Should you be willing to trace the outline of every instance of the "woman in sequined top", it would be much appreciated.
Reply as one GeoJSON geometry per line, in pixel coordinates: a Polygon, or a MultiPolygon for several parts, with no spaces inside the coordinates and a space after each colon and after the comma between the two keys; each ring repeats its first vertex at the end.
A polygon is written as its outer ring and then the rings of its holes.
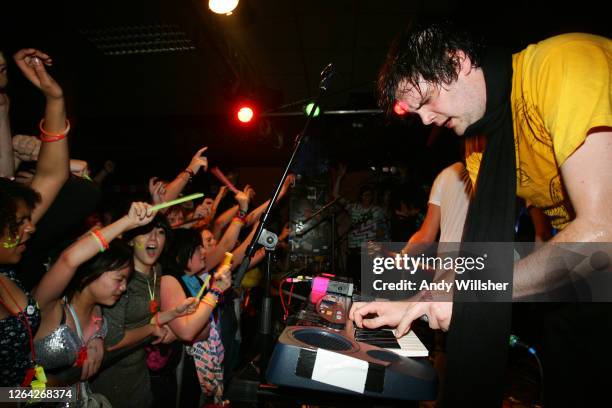
{"type": "MultiPolygon", "coordinates": [[[[47,72],[45,66],[50,66],[52,62],[49,56],[35,49],[22,49],[15,54],[14,59],[21,72],[43,93],[46,99],[45,116],[40,125],[42,130],[55,137],[48,137],[41,147],[37,164],[37,170],[29,188],[8,179],[0,178],[0,386],[29,386],[32,376],[35,353],[32,347],[33,337],[37,331],[40,320],[40,313],[35,300],[24,288],[15,274],[13,266],[20,261],[27,241],[35,230],[35,224],[40,220],[56,197],[69,175],[69,159],[67,134],[69,127],[66,118],[63,90],[47,72]]],[[[1,89],[0,94],[0,108],[8,110],[9,106],[8,96],[1,89]]],[[[13,159],[4,154],[0,160],[13,159]]]]}
{"type": "Polygon", "coordinates": [[[113,306],[126,290],[128,277],[131,271],[131,251],[116,244],[107,252],[110,242],[122,233],[149,223],[154,216],[148,203],[133,203],[127,215],[102,229],[93,231],[83,236],[64,251],[43,278],[33,293],[38,302],[42,316],[42,323],[36,335],[37,362],[47,369],[60,369],[76,365],[82,367],[81,379],[86,380],[96,373],[101,363],[104,349],[103,342],[106,327],[103,321],[100,306],[113,306]]]}

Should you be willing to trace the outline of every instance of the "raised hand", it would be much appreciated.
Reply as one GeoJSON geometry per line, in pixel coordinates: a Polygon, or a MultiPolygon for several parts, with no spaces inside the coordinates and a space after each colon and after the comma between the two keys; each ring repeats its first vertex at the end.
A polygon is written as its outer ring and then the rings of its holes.
{"type": "Polygon", "coordinates": [[[281,188],[281,190],[279,194],[279,199],[283,197],[287,192],[289,188],[289,187],[293,187],[295,184],[295,180],[296,178],[294,174],[288,174],[281,188]]]}
{"type": "Polygon", "coordinates": [[[207,198],[199,205],[198,205],[194,211],[194,217],[197,218],[205,218],[209,216],[211,214],[213,205],[213,200],[209,198],[207,198]]]}
{"type": "Polygon", "coordinates": [[[155,216],[155,212],[151,211],[151,205],[147,203],[141,202],[133,202],[126,216],[128,220],[133,228],[140,226],[145,225],[151,222],[155,216]]]}
{"type": "Polygon", "coordinates": [[[15,135],[12,140],[13,147],[13,151],[17,158],[22,161],[27,162],[33,161],[37,161],[39,154],[41,146],[41,142],[38,138],[34,136],[24,135],[15,135]]]}
{"type": "Polygon", "coordinates": [[[247,185],[244,190],[245,191],[239,191],[235,194],[235,198],[239,205],[241,210],[245,211],[249,208],[248,207],[251,197],[251,193],[249,192],[253,190],[247,185]]]}
{"type": "Polygon", "coordinates": [[[149,181],[149,190],[152,200],[152,204],[158,204],[164,202],[165,193],[166,193],[165,183],[156,177],[152,177],[149,181]]]}
{"type": "Polygon", "coordinates": [[[244,193],[248,195],[250,201],[255,197],[256,193],[254,189],[248,184],[243,188],[244,193]]]}
{"type": "Polygon", "coordinates": [[[217,194],[217,196],[219,201],[224,198],[227,193],[229,190],[229,188],[225,185],[221,185],[217,194]]]}
{"type": "Polygon", "coordinates": [[[70,172],[79,177],[82,177],[89,176],[89,171],[88,164],[86,161],[74,159],[70,159],[70,172]]]}
{"type": "Polygon", "coordinates": [[[196,152],[191,161],[188,167],[195,175],[202,167],[206,172],[208,168],[208,161],[207,157],[202,155],[209,147],[203,147],[196,152]]]}
{"type": "Polygon", "coordinates": [[[223,265],[218,268],[213,277],[213,283],[210,287],[216,288],[222,291],[227,290],[231,285],[231,267],[228,265],[223,265]]]}
{"type": "Polygon", "coordinates": [[[52,59],[48,55],[36,49],[30,48],[19,50],[13,57],[17,65],[25,76],[31,82],[44,93],[47,98],[56,99],[64,98],[62,89],[52,77],[47,72],[45,66],[52,66],[52,59]]]}

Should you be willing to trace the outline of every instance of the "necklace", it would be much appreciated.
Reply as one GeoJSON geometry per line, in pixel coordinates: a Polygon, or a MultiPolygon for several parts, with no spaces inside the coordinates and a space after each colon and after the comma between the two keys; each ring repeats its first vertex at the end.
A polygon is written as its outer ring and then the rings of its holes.
{"type": "Polygon", "coordinates": [[[155,297],[156,281],[157,274],[155,270],[153,270],[153,276],[154,274],[153,283],[153,288],[151,289],[148,277],[146,277],[147,287],[149,294],[150,301],[149,305],[149,309],[150,313],[155,314],[158,310],[158,303],[155,297]]]}

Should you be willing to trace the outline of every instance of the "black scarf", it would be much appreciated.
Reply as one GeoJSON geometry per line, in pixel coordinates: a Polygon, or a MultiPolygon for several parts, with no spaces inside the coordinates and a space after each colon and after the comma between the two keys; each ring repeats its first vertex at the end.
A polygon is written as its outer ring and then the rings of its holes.
{"type": "MultiPolygon", "coordinates": [[[[516,195],[516,171],[513,126],[510,99],[512,80],[512,58],[510,54],[497,49],[489,49],[483,59],[482,68],[485,77],[487,101],[485,116],[465,130],[465,138],[484,134],[487,144],[480,166],[475,194],[469,206],[463,238],[463,242],[512,242],[514,238],[514,226],[516,195]]],[[[447,380],[442,398],[443,407],[454,407],[466,404],[472,407],[498,407],[502,405],[504,372],[507,358],[508,340],[510,332],[511,302],[485,303],[465,302],[461,291],[456,291],[451,325],[447,340],[447,380]]],[[[509,265],[504,274],[504,279],[512,283],[512,269],[509,265]]]]}

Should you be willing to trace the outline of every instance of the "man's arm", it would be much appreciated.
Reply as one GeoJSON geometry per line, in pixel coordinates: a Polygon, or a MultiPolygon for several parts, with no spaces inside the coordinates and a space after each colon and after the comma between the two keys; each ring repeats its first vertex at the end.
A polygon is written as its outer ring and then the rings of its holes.
{"type": "MultiPolygon", "coordinates": [[[[612,199],[612,131],[593,133],[587,137],[583,145],[578,148],[561,166],[563,181],[576,214],[576,218],[563,230],[550,240],[549,243],[571,242],[575,243],[612,242],[612,207],[610,203],[612,199]]],[[[565,275],[566,271],[561,271],[557,274],[545,268],[553,255],[552,245],[546,244],[531,255],[517,262],[514,269],[514,297],[521,297],[543,292],[554,287],[555,281],[560,281],[565,275]]]]}
{"type": "Polygon", "coordinates": [[[429,202],[428,206],[428,210],[425,218],[419,230],[417,231],[411,236],[405,248],[406,250],[409,244],[426,244],[435,242],[440,228],[441,212],[440,206],[429,202]]]}

